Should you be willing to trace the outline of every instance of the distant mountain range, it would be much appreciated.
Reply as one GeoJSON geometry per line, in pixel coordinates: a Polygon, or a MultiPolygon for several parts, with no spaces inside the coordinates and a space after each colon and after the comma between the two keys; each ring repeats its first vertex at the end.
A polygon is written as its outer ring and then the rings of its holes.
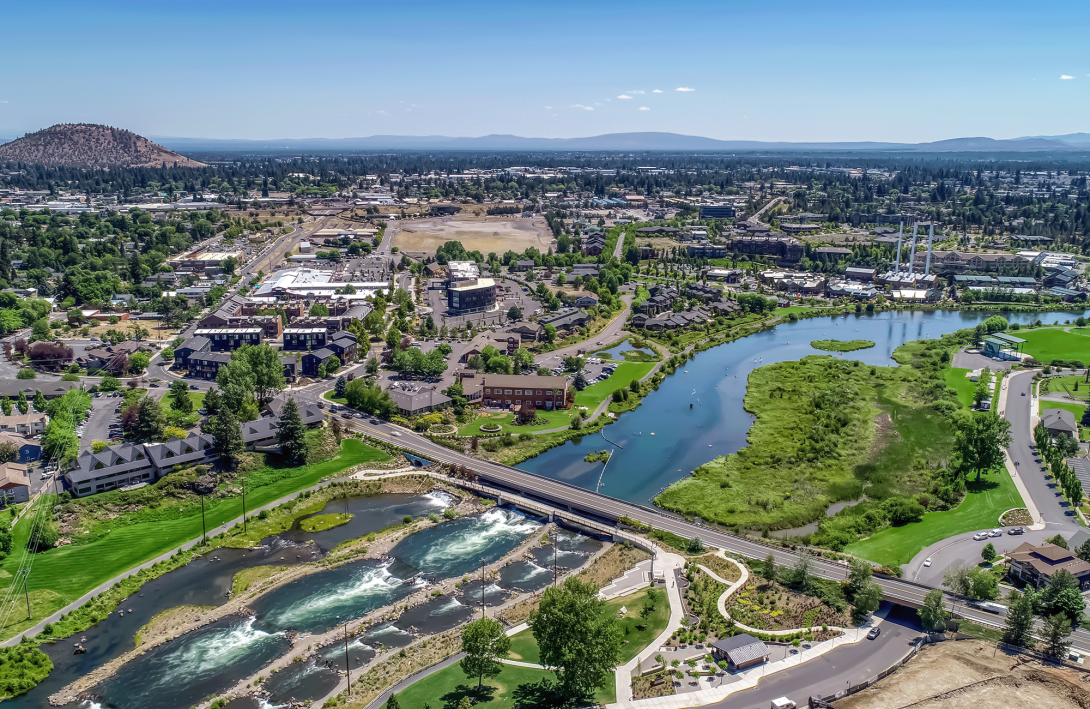
{"type": "Polygon", "coordinates": [[[56,126],[0,144],[0,159],[56,166],[158,165],[177,161],[179,165],[196,166],[201,164],[177,153],[251,153],[320,151],[341,152],[384,150],[609,151],[794,152],[866,151],[887,152],[967,152],[990,153],[1021,152],[1062,152],[1090,150],[1090,132],[1054,136],[1030,136],[1001,140],[984,137],[967,137],[924,143],[869,142],[772,142],[716,139],[663,132],[614,133],[582,138],[536,138],[496,134],[478,137],[416,136],[381,135],[353,138],[286,138],[265,140],[153,137],[158,144],[125,130],[88,124],[56,126]]]}
{"type": "Polygon", "coordinates": [[[638,132],[634,133],[614,133],[582,138],[535,138],[501,134],[472,137],[380,135],[354,138],[288,138],[261,140],[154,137],[163,145],[178,151],[298,151],[410,150],[624,151],[766,151],[787,152],[810,151],[898,151],[921,152],[1020,152],[1064,151],[1090,149],[1090,133],[1076,133],[1063,136],[1034,136],[1003,140],[981,137],[958,138],[926,143],[869,142],[772,142],[716,139],[663,132],[638,132]]]}

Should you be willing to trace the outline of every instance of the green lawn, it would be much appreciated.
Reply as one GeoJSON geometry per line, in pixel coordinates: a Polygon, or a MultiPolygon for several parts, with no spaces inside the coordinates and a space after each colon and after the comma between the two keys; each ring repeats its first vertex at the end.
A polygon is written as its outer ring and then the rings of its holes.
{"type": "Polygon", "coordinates": [[[656,362],[626,362],[619,365],[613,374],[608,379],[588,387],[581,392],[575,392],[575,406],[586,406],[589,413],[593,413],[602,401],[613,394],[614,390],[628,386],[633,379],[641,379],[649,373],[655,366],[656,362]]]}
{"type": "MultiPolygon", "coordinates": [[[[405,709],[420,709],[427,703],[434,709],[454,709],[462,698],[468,695],[477,700],[474,706],[484,709],[513,709],[517,706],[528,707],[537,705],[535,688],[527,687],[520,690],[520,686],[537,684],[545,680],[554,680],[554,674],[548,670],[505,665],[499,677],[489,680],[485,680],[483,694],[476,696],[477,678],[466,678],[459,665],[455,664],[426,677],[408,687],[397,695],[399,705],[405,709]]],[[[594,701],[600,705],[616,702],[615,684],[611,678],[609,685],[595,693],[594,701]]]]}
{"type": "Polygon", "coordinates": [[[480,426],[487,424],[500,424],[503,428],[501,433],[509,432],[516,436],[522,433],[530,433],[558,428],[565,428],[569,426],[574,412],[567,410],[558,410],[554,411],[538,410],[537,414],[539,418],[545,419],[546,423],[532,426],[521,426],[512,424],[515,418],[515,414],[507,413],[500,415],[494,413],[489,416],[480,416],[469,423],[459,427],[458,436],[487,435],[480,430],[480,426]]]}
{"type": "MultiPolygon", "coordinates": [[[[205,393],[203,392],[190,391],[189,396],[193,404],[193,410],[196,411],[203,407],[205,393]]],[[[173,395],[168,391],[161,400],[161,404],[164,409],[169,409],[173,400],[173,395]]]]}
{"type": "Polygon", "coordinates": [[[926,513],[921,522],[882,529],[869,538],[848,546],[844,551],[875,562],[892,566],[908,563],[920,550],[933,543],[963,532],[993,528],[997,525],[999,516],[1008,509],[1025,506],[1008,472],[1004,469],[982,476],[981,483],[969,482],[967,495],[958,507],[952,510],[926,513]]]}
{"type": "Polygon", "coordinates": [[[1064,409],[1073,413],[1076,422],[1079,426],[1080,434],[1080,441],[1086,441],[1090,436],[1090,429],[1081,425],[1081,419],[1086,409],[1085,405],[1072,402],[1058,402],[1045,400],[1041,400],[1040,403],[1041,414],[1047,409],[1053,408],[1064,409]]]}
{"type": "MultiPolygon", "coordinates": [[[[1070,375],[1072,376],[1055,377],[1046,379],[1048,393],[1054,393],[1066,395],[1071,395],[1079,399],[1086,400],[1090,394],[1090,383],[1087,382],[1085,375],[1070,375]]],[[[1046,384],[1042,384],[1042,394],[1046,384]]]]}
{"type": "Polygon", "coordinates": [[[967,409],[972,407],[975,393],[976,383],[971,381],[967,375],[971,370],[963,368],[957,368],[949,367],[944,372],[944,376],[947,386],[956,391],[959,402],[967,409]]]}
{"type": "MultiPolygon", "coordinates": [[[[640,617],[640,611],[647,602],[647,594],[650,589],[642,589],[634,593],[608,601],[605,605],[605,614],[614,616],[619,612],[622,606],[627,608],[627,614],[619,620],[625,642],[622,648],[621,665],[633,658],[665,630],[669,621],[670,610],[668,601],[663,592],[659,591],[660,598],[653,611],[646,620],[640,617]],[[643,626],[642,630],[636,626],[643,626]]],[[[539,648],[529,628],[512,636],[510,659],[534,663],[540,663],[539,648]]]]}
{"type": "MultiPolygon", "coordinates": [[[[159,518],[126,525],[122,523],[94,542],[67,545],[36,555],[28,584],[32,600],[41,598],[41,604],[35,611],[36,618],[54,612],[108,579],[202,535],[201,507],[189,505],[181,516],[169,519],[170,508],[158,510],[159,518]]],[[[355,439],[346,439],[337,457],[323,463],[291,469],[293,474],[285,475],[285,469],[265,469],[253,472],[248,479],[258,484],[262,477],[271,481],[247,490],[247,509],[252,510],[298,490],[312,486],[325,477],[361,463],[389,459],[388,455],[355,439]]],[[[241,496],[220,499],[215,505],[209,505],[206,516],[210,534],[218,526],[242,514],[241,496]]],[[[0,588],[6,589],[19,565],[20,553],[13,553],[0,566],[0,588]]],[[[13,550],[22,550],[30,533],[28,514],[14,529],[13,550]]],[[[20,615],[0,630],[0,637],[10,637],[28,627],[29,623],[20,615]]],[[[104,495],[124,494],[114,491],[104,495]]]]}
{"type": "Polygon", "coordinates": [[[1043,328],[1039,329],[1023,329],[1009,333],[1026,341],[1022,349],[1039,361],[1046,364],[1055,359],[1066,360],[1090,360],[1090,340],[1085,333],[1090,333],[1090,330],[1081,330],[1074,332],[1066,332],[1059,328],[1043,328]]]}

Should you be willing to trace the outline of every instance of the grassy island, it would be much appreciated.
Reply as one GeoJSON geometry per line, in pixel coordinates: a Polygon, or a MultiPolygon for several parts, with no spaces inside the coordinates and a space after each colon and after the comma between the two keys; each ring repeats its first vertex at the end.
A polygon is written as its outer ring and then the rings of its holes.
{"type": "Polygon", "coordinates": [[[946,462],[952,459],[954,420],[966,413],[957,391],[947,385],[952,353],[971,339],[973,331],[961,331],[938,339],[905,343],[894,352],[898,367],[874,367],[828,355],[812,355],[799,361],[771,364],[751,372],[743,407],[756,416],[746,447],[732,455],[716,458],[656,497],[656,503],[669,510],[736,527],[760,530],[793,529],[819,520],[819,531],[806,535],[809,543],[840,550],[864,538],[881,539],[880,544],[854,546],[852,550],[877,561],[898,562],[932,532],[946,536],[980,526],[981,520],[1023,504],[1006,471],[999,468],[970,483],[946,462]],[[825,517],[830,504],[864,498],[862,502],[825,517]]]}
{"type": "Polygon", "coordinates": [[[346,514],[324,514],[306,518],[300,521],[299,525],[302,530],[309,533],[322,532],[347,523],[351,521],[354,517],[352,513],[346,514]]]}
{"type": "Polygon", "coordinates": [[[871,348],[876,344],[872,341],[859,339],[853,340],[840,340],[830,339],[828,340],[819,340],[811,341],[811,346],[818,350],[841,352],[847,352],[871,348]]]}

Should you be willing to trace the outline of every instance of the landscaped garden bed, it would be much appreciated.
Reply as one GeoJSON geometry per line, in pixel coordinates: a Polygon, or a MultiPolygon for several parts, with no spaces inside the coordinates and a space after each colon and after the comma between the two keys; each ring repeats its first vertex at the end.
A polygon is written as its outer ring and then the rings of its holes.
{"type": "MultiPolygon", "coordinates": [[[[731,618],[744,625],[763,630],[785,630],[803,628],[814,628],[814,640],[820,639],[820,630],[827,626],[849,627],[853,624],[849,609],[837,610],[817,597],[800,593],[778,582],[752,577],[746,584],[728,599],[727,608],[731,618]]],[[[835,632],[828,636],[836,636],[835,632]]]]}
{"type": "Polygon", "coordinates": [[[434,435],[450,435],[457,432],[456,426],[449,424],[434,424],[429,428],[428,433],[434,435]]]}
{"type": "Polygon", "coordinates": [[[635,700],[675,695],[675,679],[673,671],[668,669],[663,669],[652,673],[634,678],[632,686],[632,697],[635,700]]]}
{"type": "Polygon", "coordinates": [[[479,430],[486,433],[497,433],[502,430],[502,426],[498,424],[494,423],[487,423],[479,426],[479,430]]]}
{"type": "Polygon", "coordinates": [[[1033,520],[1027,508],[1016,508],[1006,512],[1000,517],[1000,526],[1027,526],[1033,524],[1033,520]]]}

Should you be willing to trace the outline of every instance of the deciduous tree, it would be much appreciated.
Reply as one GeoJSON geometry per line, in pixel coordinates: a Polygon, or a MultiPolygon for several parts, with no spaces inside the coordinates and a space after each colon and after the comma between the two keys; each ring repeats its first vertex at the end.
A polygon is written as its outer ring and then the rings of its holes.
{"type": "Polygon", "coordinates": [[[461,670],[469,677],[476,677],[478,681],[478,693],[482,687],[484,678],[498,676],[505,666],[499,661],[508,656],[511,642],[502,624],[493,619],[481,618],[465,626],[462,631],[462,650],[466,655],[460,662],[461,670]]]}

